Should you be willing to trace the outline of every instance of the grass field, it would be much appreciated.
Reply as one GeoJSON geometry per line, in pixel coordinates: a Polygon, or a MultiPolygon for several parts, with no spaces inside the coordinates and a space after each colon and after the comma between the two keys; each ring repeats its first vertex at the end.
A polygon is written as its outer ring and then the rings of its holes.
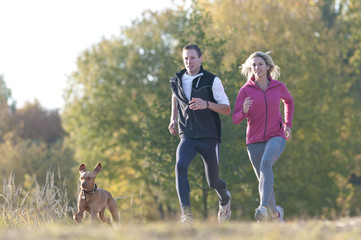
{"type": "Polygon", "coordinates": [[[234,239],[261,240],[349,240],[361,240],[361,218],[347,218],[333,221],[311,220],[291,220],[283,224],[268,222],[258,223],[251,221],[233,221],[220,225],[215,218],[207,221],[197,220],[191,225],[183,225],[174,221],[152,222],[140,224],[130,224],[123,221],[118,225],[109,226],[103,223],[89,225],[89,214],[83,225],[78,225],[70,218],[76,210],[68,201],[66,189],[54,185],[54,175],[49,171],[46,182],[43,186],[37,185],[30,191],[25,191],[21,186],[15,186],[12,173],[8,180],[4,180],[2,193],[0,193],[0,239],[18,240],[47,240],[58,239],[65,240],[69,239],[86,240],[98,239],[105,240],[125,239],[129,240],[176,239],[194,239],[217,240],[221,239],[230,240],[234,239]]]}
{"type": "Polygon", "coordinates": [[[132,239],[136,240],[161,239],[205,239],[209,240],[224,239],[273,240],[287,239],[292,240],[339,240],[343,239],[354,240],[361,239],[361,218],[352,218],[333,221],[322,221],[316,220],[288,222],[284,224],[268,223],[242,222],[235,222],[231,221],[221,225],[215,222],[196,222],[192,225],[182,225],[175,222],[163,222],[140,224],[122,224],[111,227],[101,223],[94,225],[90,225],[86,223],[78,225],[72,223],[65,225],[60,225],[56,224],[40,227],[24,226],[0,230],[0,239],[35,239],[39,240],[62,239],[75,239],[82,240],[99,239],[103,240],[118,239],[132,239]]]}

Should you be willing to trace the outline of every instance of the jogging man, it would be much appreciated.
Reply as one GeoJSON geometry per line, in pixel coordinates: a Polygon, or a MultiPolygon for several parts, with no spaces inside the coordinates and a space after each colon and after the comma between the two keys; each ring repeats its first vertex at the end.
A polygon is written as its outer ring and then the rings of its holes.
{"type": "Polygon", "coordinates": [[[227,189],[226,184],[219,176],[219,147],[221,139],[221,122],[218,114],[229,115],[231,111],[229,101],[220,79],[216,76],[209,72],[204,70],[202,66],[203,57],[200,48],[194,44],[188,44],[183,49],[183,60],[185,68],[176,74],[170,80],[170,85],[172,92],[172,106],[170,122],[168,129],[172,135],[179,135],[180,139],[176,154],[176,187],[179,199],[182,214],[180,218],[179,222],[184,223],[192,223],[193,219],[190,203],[190,188],[188,178],[188,167],[198,152],[201,156],[205,167],[205,173],[209,187],[215,190],[219,198],[219,204],[218,221],[221,223],[228,221],[231,215],[231,194],[227,189]]]}

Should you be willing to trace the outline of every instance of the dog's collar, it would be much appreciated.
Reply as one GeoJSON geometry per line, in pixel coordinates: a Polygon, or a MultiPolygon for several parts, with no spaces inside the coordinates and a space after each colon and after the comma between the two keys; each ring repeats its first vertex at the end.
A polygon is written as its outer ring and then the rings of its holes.
{"type": "Polygon", "coordinates": [[[83,196],[85,194],[91,194],[97,191],[97,186],[95,183],[94,189],[90,191],[86,191],[85,189],[82,189],[83,196]]]}

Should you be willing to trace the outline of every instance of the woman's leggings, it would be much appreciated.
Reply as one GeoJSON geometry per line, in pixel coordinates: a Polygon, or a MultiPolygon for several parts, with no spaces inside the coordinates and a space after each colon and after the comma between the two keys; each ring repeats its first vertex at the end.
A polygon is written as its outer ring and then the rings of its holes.
{"type": "Polygon", "coordinates": [[[176,187],[179,199],[181,209],[183,214],[190,212],[190,187],[188,177],[188,168],[198,152],[201,156],[204,164],[205,173],[209,187],[216,190],[219,200],[222,205],[227,204],[229,200],[227,193],[226,183],[219,177],[219,142],[215,139],[193,139],[185,138],[180,141],[177,149],[175,170],[176,174],[176,187]]]}
{"type": "Polygon", "coordinates": [[[260,205],[264,206],[268,206],[269,210],[273,215],[277,213],[275,195],[273,189],[274,181],[274,177],[272,167],[283,151],[286,143],[285,139],[281,137],[274,137],[265,142],[260,142],[249,144],[247,147],[248,154],[253,167],[255,173],[258,179],[259,183],[260,205]]]}

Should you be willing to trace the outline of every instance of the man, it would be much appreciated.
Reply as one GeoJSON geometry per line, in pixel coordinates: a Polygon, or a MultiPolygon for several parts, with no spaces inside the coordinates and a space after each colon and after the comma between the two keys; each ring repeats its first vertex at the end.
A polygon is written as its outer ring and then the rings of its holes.
{"type": "Polygon", "coordinates": [[[228,221],[231,215],[231,194],[227,189],[226,184],[219,176],[219,146],[221,138],[221,122],[218,114],[222,114],[229,115],[231,111],[229,101],[220,79],[211,73],[203,69],[202,64],[203,59],[200,48],[194,44],[188,44],[183,49],[183,58],[185,69],[177,73],[171,78],[170,83],[172,93],[172,106],[170,124],[168,128],[172,135],[179,135],[181,139],[176,152],[176,186],[181,208],[182,214],[180,218],[180,223],[192,223],[193,221],[190,204],[190,188],[187,174],[189,165],[198,152],[201,156],[205,167],[205,173],[209,187],[213,189],[217,192],[219,199],[219,204],[218,221],[221,223],[228,221]]]}

